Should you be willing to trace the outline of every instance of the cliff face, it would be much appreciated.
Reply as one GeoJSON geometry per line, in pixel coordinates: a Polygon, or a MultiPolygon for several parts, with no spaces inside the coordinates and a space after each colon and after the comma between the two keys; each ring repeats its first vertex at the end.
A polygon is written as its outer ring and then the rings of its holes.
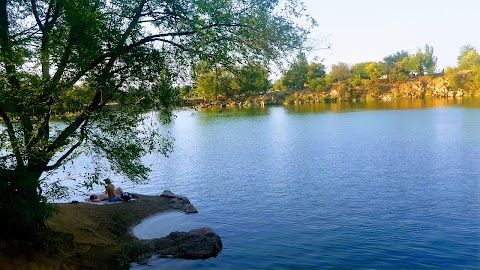
{"type": "Polygon", "coordinates": [[[409,81],[402,83],[395,83],[391,85],[389,91],[380,94],[377,98],[382,99],[390,99],[413,98],[436,97],[461,97],[465,95],[465,91],[461,89],[454,91],[450,84],[448,80],[442,77],[433,78],[427,77],[422,77],[415,81],[409,81]]]}
{"type": "Polygon", "coordinates": [[[267,92],[266,94],[259,94],[242,100],[234,99],[219,100],[206,104],[202,104],[203,107],[244,107],[289,104],[318,103],[347,101],[376,100],[412,99],[434,97],[454,97],[459,98],[465,96],[470,96],[480,94],[480,89],[463,89],[452,86],[448,79],[444,77],[435,77],[423,76],[403,82],[372,81],[365,84],[355,86],[347,83],[339,83],[332,85],[329,89],[325,89],[321,91],[309,90],[307,89],[294,92],[280,91],[267,92]]]}

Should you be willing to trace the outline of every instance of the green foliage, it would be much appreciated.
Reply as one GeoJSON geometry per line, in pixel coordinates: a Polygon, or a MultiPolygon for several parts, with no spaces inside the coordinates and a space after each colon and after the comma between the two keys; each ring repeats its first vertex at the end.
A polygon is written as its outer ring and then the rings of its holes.
{"type": "Polygon", "coordinates": [[[201,97],[210,99],[214,99],[218,96],[230,96],[233,92],[233,83],[234,77],[233,73],[222,67],[218,67],[213,70],[209,70],[203,73],[198,73],[195,80],[196,86],[196,94],[201,97]]]}
{"type": "Polygon", "coordinates": [[[71,113],[80,112],[89,102],[94,97],[95,93],[95,89],[90,88],[87,84],[82,84],[78,85],[74,85],[72,88],[68,89],[61,94],[64,96],[59,97],[59,102],[57,103],[57,107],[53,108],[55,115],[61,115],[67,113],[71,113]]]}
{"type": "Polygon", "coordinates": [[[457,59],[459,63],[461,59],[467,54],[471,51],[476,51],[476,49],[475,47],[468,44],[467,45],[463,45],[460,49],[460,53],[458,57],[457,58],[457,59]]]}
{"type": "Polygon", "coordinates": [[[408,51],[403,50],[387,56],[383,58],[384,63],[385,63],[388,65],[394,65],[398,62],[409,56],[409,55],[408,51]]]}
{"type": "Polygon", "coordinates": [[[424,75],[423,74],[427,73],[429,74],[433,74],[436,67],[437,59],[433,54],[433,47],[426,44],[425,48],[423,53],[420,47],[415,55],[410,55],[404,59],[402,66],[403,70],[410,72],[424,75]]]}
{"type": "Polygon", "coordinates": [[[477,49],[472,49],[467,52],[462,52],[462,55],[459,57],[458,62],[458,69],[463,70],[469,70],[474,69],[478,67],[480,67],[480,54],[475,50],[477,49]]]}
{"type": "Polygon", "coordinates": [[[437,62],[437,58],[433,54],[434,50],[433,47],[426,44],[425,47],[424,51],[421,57],[421,59],[422,67],[420,72],[426,72],[429,74],[433,74],[435,70],[437,62]]]}
{"type": "Polygon", "coordinates": [[[433,74],[436,67],[437,59],[433,54],[433,47],[426,44],[423,53],[421,49],[418,49],[416,54],[410,54],[406,51],[401,51],[394,54],[388,56],[383,59],[384,63],[384,67],[383,71],[388,75],[389,79],[397,80],[402,81],[407,79],[413,74],[420,74],[422,75],[426,73],[433,74]]]}
{"type": "Polygon", "coordinates": [[[330,75],[338,82],[346,80],[352,77],[352,74],[349,65],[345,63],[341,63],[340,61],[340,63],[332,65],[331,70],[329,74],[330,75]]]}
{"type": "Polygon", "coordinates": [[[284,87],[282,79],[278,79],[280,80],[276,80],[273,85],[273,89],[276,90],[287,90],[285,86],[284,87]]]}
{"type": "Polygon", "coordinates": [[[299,90],[304,88],[307,86],[312,89],[316,89],[326,85],[326,84],[323,78],[326,76],[325,66],[323,63],[311,62],[313,63],[308,63],[305,53],[299,52],[297,55],[295,60],[290,66],[282,75],[281,79],[274,84],[274,88],[280,90],[299,90]]]}
{"type": "Polygon", "coordinates": [[[351,69],[351,73],[352,73],[354,77],[362,79],[370,79],[370,76],[368,70],[367,72],[367,68],[370,64],[370,62],[362,62],[364,63],[359,63],[352,65],[351,69]]]}
{"type": "Polygon", "coordinates": [[[264,66],[253,63],[239,67],[231,67],[228,69],[224,67],[216,67],[211,70],[207,70],[197,71],[195,80],[196,86],[196,92],[197,96],[210,99],[214,99],[219,96],[232,97],[232,96],[249,95],[259,93],[267,90],[270,86],[268,79],[269,74],[267,70],[264,66]]]}
{"type": "Polygon", "coordinates": [[[324,78],[326,75],[326,69],[325,65],[321,63],[317,63],[313,62],[308,65],[307,79],[307,83],[311,84],[310,83],[311,81],[320,78],[324,78]]]}
{"type": "Polygon", "coordinates": [[[287,89],[291,89],[296,90],[303,89],[305,84],[307,81],[307,74],[309,70],[308,66],[308,62],[306,58],[305,53],[299,52],[295,60],[291,65],[289,69],[283,74],[282,79],[282,83],[287,89]]]}
{"type": "Polygon", "coordinates": [[[408,77],[408,73],[404,68],[403,66],[406,60],[409,56],[409,52],[403,50],[384,57],[383,62],[383,73],[388,75],[389,80],[402,80],[408,77]]]}
{"type": "Polygon", "coordinates": [[[189,97],[193,96],[194,90],[193,86],[189,85],[184,85],[180,87],[178,87],[178,91],[182,97],[186,98],[189,97]]]}
{"type": "Polygon", "coordinates": [[[383,75],[382,72],[382,67],[381,63],[371,62],[369,62],[364,68],[367,75],[370,80],[374,81],[378,81],[381,76],[383,75]]]}
{"type": "MultiPolygon", "coordinates": [[[[166,155],[172,150],[172,140],[158,132],[158,125],[169,121],[172,108],[177,105],[179,93],[177,88],[171,87],[181,78],[189,77],[186,70],[203,60],[209,65],[220,64],[231,67],[233,63],[257,62],[266,64],[287,54],[292,49],[300,49],[314,21],[306,13],[301,1],[252,0],[242,1],[218,0],[193,1],[147,0],[127,1],[85,0],[79,1],[33,0],[29,1],[0,1],[0,183],[0,197],[11,196],[18,202],[11,211],[0,207],[0,216],[8,216],[16,211],[22,216],[6,220],[10,224],[21,223],[23,228],[34,227],[41,223],[48,212],[45,207],[45,196],[40,179],[41,175],[55,170],[81,153],[86,153],[97,163],[94,172],[85,172],[86,184],[112,171],[123,174],[136,182],[146,181],[149,169],[141,161],[142,156],[156,151],[166,155]],[[52,127],[52,118],[66,112],[76,112],[75,116],[59,127],[52,127]],[[158,120],[143,112],[151,109],[159,110],[158,120]],[[297,25],[296,21],[308,21],[308,26],[297,25]],[[114,108],[110,102],[118,102],[114,108]],[[17,179],[13,175],[22,175],[17,179]]],[[[229,78],[225,77],[222,83],[226,84],[229,78]]]]}
{"type": "Polygon", "coordinates": [[[461,90],[468,92],[473,95],[477,94],[480,87],[480,56],[477,51],[475,47],[469,45],[461,46],[459,57],[458,55],[458,66],[454,68],[449,67],[444,71],[444,75],[448,80],[450,85],[454,91],[461,90]]]}
{"type": "Polygon", "coordinates": [[[464,70],[460,70],[449,67],[445,70],[444,75],[447,80],[448,80],[450,85],[454,91],[462,90],[473,95],[478,94],[480,89],[480,65],[474,69],[464,70]]]}
{"type": "Polygon", "coordinates": [[[323,90],[329,87],[330,86],[327,81],[326,78],[318,77],[316,78],[312,78],[314,79],[309,80],[308,85],[310,89],[317,90],[323,90]]]}
{"type": "Polygon", "coordinates": [[[267,69],[264,66],[252,63],[248,65],[243,66],[235,72],[235,76],[233,82],[233,88],[237,94],[244,94],[248,95],[257,94],[266,91],[271,86],[268,79],[269,73],[267,69]]]}

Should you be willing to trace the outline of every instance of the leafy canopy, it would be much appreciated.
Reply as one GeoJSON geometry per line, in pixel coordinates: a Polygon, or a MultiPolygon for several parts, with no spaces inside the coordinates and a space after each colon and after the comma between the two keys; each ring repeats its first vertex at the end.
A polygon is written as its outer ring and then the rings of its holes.
{"type": "Polygon", "coordinates": [[[196,93],[198,97],[209,99],[214,99],[220,96],[230,98],[236,96],[257,94],[264,91],[265,91],[270,87],[270,83],[268,80],[269,72],[263,65],[252,63],[238,67],[215,67],[210,69],[204,65],[195,72],[195,77],[196,93]]]}
{"type": "Polygon", "coordinates": [[[469,70],[474,69],[480,67],[480,55],[474,47],[467,45],[462,47],[461,52],[458,58],[458,69],[469,70]]]}
{"type": "Polygon", "coordinates": [[[296,90],[303,89],[307,80],[308,66],[308,62],[306,56],[304,52],[299,52],[296,57],[293,63],[291,64],[289,69],[284,72],[281,80],[283,85],[287,88],[296,90]]]}
{"type": "Polygon", "coordinates": [[[123,174],[137,182],[146,181],[149,169],[141,161],[141,157],[154,151],[167,155],[172,149],[172,140],[160,134],[155,124],[169,120],[177,95],[172,85],[189,79],[186,70],[201,60],[210,63],[244,63],[251,61],[265,64],[285,55],[292,49],[300,49],[314,21],[305,15],[305,8],[301,1],[255,0],[24,0],[17,1],[0,0],[0,170],[1,176],[0,195],[12,192],[14,198],[33,198],[17,207],[26,208],[39,202],[43,196],[40,178],[42,174],[56,169],[81,153],[106,158],[109,166],[101,166],[90,175],[92,181],[98,181],[103,168],[123,174]],[[160,122],[149,120],[143,112],[149,109],[163,110],[160,122]],[[52,119],[74,110],[73,116],[60,125],[52,125],[52,119]],[[117,106],[108,106],[115,101],[117,106]]]}

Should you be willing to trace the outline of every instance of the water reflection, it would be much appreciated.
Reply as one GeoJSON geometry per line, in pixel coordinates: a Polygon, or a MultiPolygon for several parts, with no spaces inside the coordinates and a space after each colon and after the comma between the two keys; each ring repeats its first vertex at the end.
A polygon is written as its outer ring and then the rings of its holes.
{"type": "Polygon", "coordinates": [[[220,115],[227,118],[239,118],[247,116],[255,116],[264,115],[268,114],[268,107],[256,106],[252,106],[254,107],[246,107],[224,108],[204,108],[200,109],[200,112],[210,114],[215,114],[220,115]]]}
{"type": "Polygon", "coordinates": [[[379,100],[355,102],[322,103],[308,104],[298,104],[285,106],[288,112],[295,113],[316,113],[329,111],[336,112],[347,112],[365,110],[394,110],[417,109],[452,106],[461,106],[469,108],[480,108],[480,98],[476,97],[466,97],[464,98],[436,98],[414,99],[384,100],[379,100]]]}
{"type": "Polygon", "coordinates": [[[198,110],[198,112],[193,112],[194,116],[198,116],[198,123],[203,124],[210,124],[226,121],[230,123],[240,120],[255,118],[264,117],[269,116],[271,107],[252,106],[254,107],[246,107],[224,108],[203,108],[198,110]]]}
{"type": "Polygon", "coordinates": [[[448,98],[435,98],[413,99],[383,100],[373,100],[354,102],[320,103],[313,103],[278,106],[268,106],[264,107],[258,106],[251,107],[219,108],[200,108],[197,114],[201,116],[202,120],[207,122],[217,118],[241,118],[246,116],[250,117],[255,116],[264,116],[270,114],[272,108],[283,107],[290,113],[321,113],[329,111],[336,112],[347,112],[365,110],[393,110],[420,109],[437,107],[458,106],[469,108],[480,108],[480,97],[470,97],[456,98],[450,97],[448,98]]]}

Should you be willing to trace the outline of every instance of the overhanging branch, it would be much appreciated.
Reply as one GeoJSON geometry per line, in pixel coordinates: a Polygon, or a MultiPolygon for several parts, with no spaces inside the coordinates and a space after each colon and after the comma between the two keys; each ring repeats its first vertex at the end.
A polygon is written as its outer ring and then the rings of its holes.
{"type": "Polygon", "coordinates": [[[59,168],[66,159],[81,145],[86,137],[86,127],[88,123],[87,119],[82,126],[81,129],[80,136],[77,142],[55,162],[55,164],[48,166],[45,167],[44,170],[45,171],[53,170],[59,168]]]}
{"type": "Polygon", "coordinates": [[[137,41],[129,45],[122,48],[127,51],[139,46],[155,41],[160,41],[169,43],[184,50],[185,51],[189,51],[184,46],[173,41],[165,39],[165,37],[176,37],[193,35],[204,30],[206,30],[217,27],[250,27],[247,25],[235,23],[228,23],[224,24],[215,24],[207,25],[202,27],[197,30],[174,32],[159,34],[155,35],[151,35],[137,41]]]}

